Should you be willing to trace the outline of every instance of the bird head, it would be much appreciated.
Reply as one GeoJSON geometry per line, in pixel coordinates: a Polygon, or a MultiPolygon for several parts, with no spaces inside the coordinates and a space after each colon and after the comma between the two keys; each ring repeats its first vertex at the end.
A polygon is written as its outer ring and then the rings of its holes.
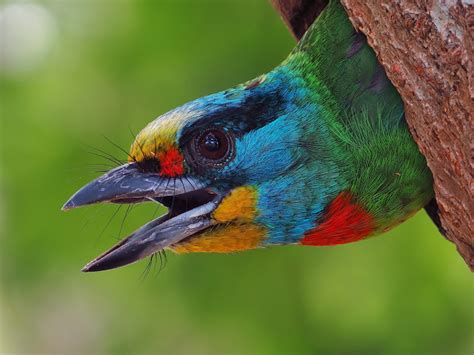
{"type": "Polygon", "coordinates": [[[324,127],[313,122],[305,124],[304,116],[317,114],[317,108],[307,95],[298,78],[280,69],[228,90],[192,101],[165,114],[148,124],[137,136],[131,147],[128,163],[112,170],[83,187],[64,205],[64,209],[103,202],[122,203],[137,203],[154,200],[168,207],[167,214],[146,224],[114,247],[88,264],[82,271],[98,271],[126,265],[166,248],[179,252],[231,252],[262,247],[267,245],[297,243],[314,223],[314,217],[324,208],[326,199],[336,190],[338,178],[326,146],[330,140],[324,127]],[[318,158],[310,154],[310,150],[318,150],[318,158]],[[318,176],[318,163],[324,173],[318,176]]]}

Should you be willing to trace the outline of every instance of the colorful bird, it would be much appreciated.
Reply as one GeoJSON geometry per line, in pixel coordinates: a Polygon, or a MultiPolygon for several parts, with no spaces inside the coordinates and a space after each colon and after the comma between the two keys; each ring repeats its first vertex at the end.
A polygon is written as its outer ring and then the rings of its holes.
{"type": "Polygon", "coordinates": [[[192,101],[161,116],[149,124],[138,134],[130,150],[128,163],[112,170],[82,188],[63,206],[65,210],[80,206],[102,202],[133,203],[156,201],[168,207],[167,214],[146,224],[114,247],[85,266],[83,271],[96,271],[120,267],[168,248],[178,253],[193,252],[215,252],[226,253],[275,245],[296,244],[321,246],[355,242],[389,230],[426,205],[433,197],[431,174],[407,128],[401,98],[389,81],[364,36],[353,29],[342,6],[336,1],[331,1],[286,60],[270,72],[233,88],[192,101]]]}

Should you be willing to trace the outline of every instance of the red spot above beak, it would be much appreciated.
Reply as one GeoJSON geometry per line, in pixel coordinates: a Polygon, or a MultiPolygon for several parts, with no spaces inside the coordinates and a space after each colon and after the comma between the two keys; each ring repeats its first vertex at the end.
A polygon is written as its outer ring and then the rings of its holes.
{"type": "Polygon", "coordinates": [[[163,152],[158,153],[158,158],[160,162],[160,176],[174,177],[179,176],[184,174],[184,159],[182,155],[177,148],[173,147],[163,152]]]}

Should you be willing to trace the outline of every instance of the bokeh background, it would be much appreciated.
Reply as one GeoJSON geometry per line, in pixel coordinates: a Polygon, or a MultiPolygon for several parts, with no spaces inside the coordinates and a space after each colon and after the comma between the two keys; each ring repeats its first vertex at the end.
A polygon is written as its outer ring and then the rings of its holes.
{"type": "Polygon", "coordinates": [[[272,69],[290,50],[295,42],[266,0],[201,1],[59,0],[38,2],[0,1],[0,140],[1,156],[0,225],[1,231],[0,352],[11,354],[431,354],[474,354],[474,278],[449,241],[445,241],[423,212],[384,236],[351,245],[321,248],[305,247],[278,247],[229,255],[200,254],[179,256],[168,254],[168,261],[161,273],[159,260],[146,274],[147,261],[109,272],[83,275],[81,266],[158,213],[156,205],[141,205],[129,210],[112,206],[96,206],[64,213],[59,208],[74,191],[108,167],[109,161],[97,155],[100,149],[122,160],[127,157],[106,138],[127,150],[135,133],[156,116],[184,102],[232,86],[272,69]]]}

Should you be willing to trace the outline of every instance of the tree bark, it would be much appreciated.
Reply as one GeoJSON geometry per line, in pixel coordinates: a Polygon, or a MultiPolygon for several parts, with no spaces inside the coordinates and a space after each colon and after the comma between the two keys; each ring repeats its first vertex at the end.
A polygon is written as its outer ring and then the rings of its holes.
{"type": "MultiPolygon", "coordinates": [[[[457,245],[457,250],[474,272],[474,183],[473,105],[474,97],[472,60],[473,56],[474,4],[469,0],[341,0],[355,28],[365,34],[369,44],[375,51],[388,76],[402,97],[405,105],[406,118],[412,134],[426,160],[434,178],[434,187],[441,223],[446,237],[457,245]]],[[[307,28],[321,12],[327,1],[296,0],[270,0],[284,19],[294,36],[299,39],[307,28]]]]}

